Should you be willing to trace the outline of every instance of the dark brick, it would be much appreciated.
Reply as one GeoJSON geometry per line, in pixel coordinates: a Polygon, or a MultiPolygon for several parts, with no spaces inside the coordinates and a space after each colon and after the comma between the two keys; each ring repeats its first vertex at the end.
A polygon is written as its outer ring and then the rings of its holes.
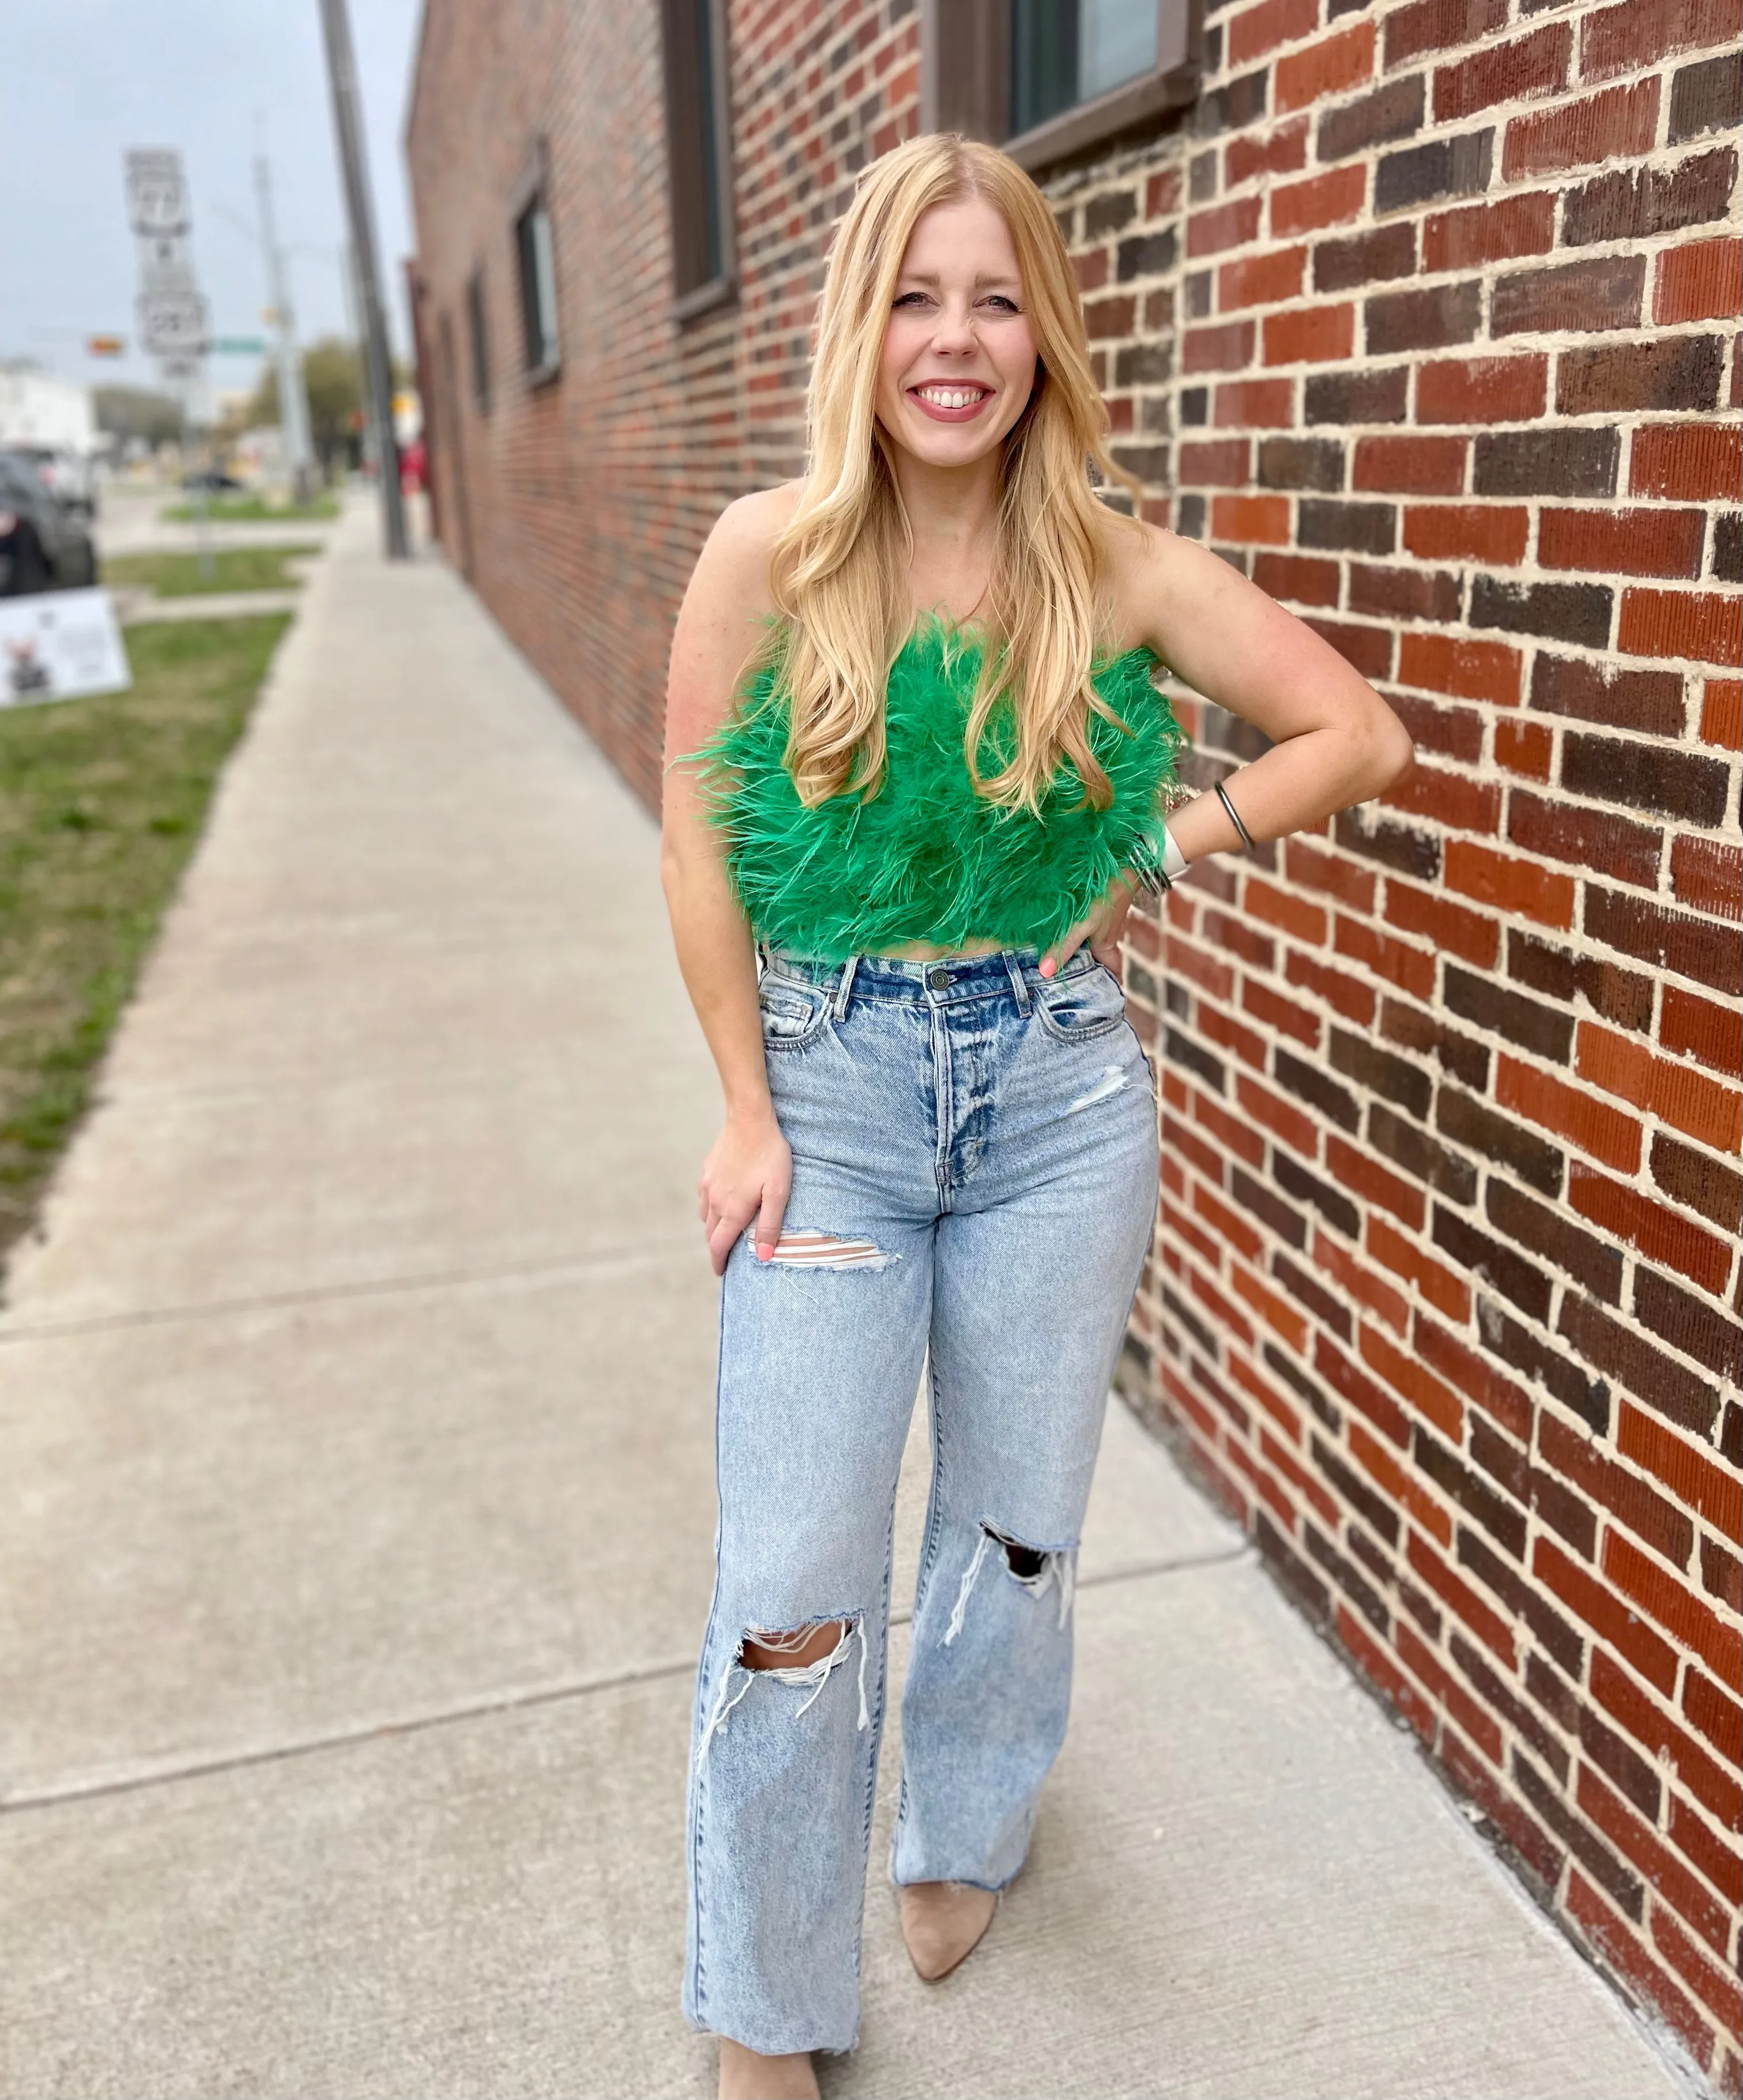
{"type": "Polygon", "coordinates": [[[1725,218],[1739,164],[1735,150],[1725,149],[1692,157],[1674,169],[1615,170],[1569,192],[1564,205],[1561,242],[1566,248],[1614,240],[1650,238],[1690,226],[1725,218]]]}
{"type": "Polygon", "coordinates": [[[1551,1281],[1542,1271],[1508,1247],[1480,1232],[1466,1220],[1440,1204],[1434,1206],[1432,1231],[1433,1241],[1459,1265],[1485,1281],[1529,1316],[1542,1322],[1547,1319],[1552,1290],[1551,1281]]]}
{"type": "Polygon", "coordinates": [[[1157,232],[1125,239],[1119,242],[1116,254],[1116,280],[1124,282],[1139,276],[1163,273],[1174,267],[1176,258],[1177,240],[1175,227],[1169,227],[1157,232]]]}
{"type": "MultiPolygon", "coordinates": [[[[1591,1302],[1569,1292],[1564,1297],[1558,1321],[1558,1333],[1598,1369],[1617,1379],[1639,1398],[1665,1418],[1702,1437],[1710,1436],[1719,1403],[1710,1383],[1670,1359],[1648,1341],[1625,1327],[1591,1302]]],[[[1591,1424],[1600,1434],[1607,1427],[1607,1421],[1591,1424]]]]}
{"type": "Polygon", "coordinates": [[[1743,1467],[1743,1407],[1734,1402],[1727,1402],[1716,1445],[1720,1454],[1734,1467],[1743,1467]]]}
{"type": "Polygon", "coordinates": [[[1371,554],[1391,554],[1397,545],[1397,509],[1393,505],[1326,501],[1304,498],[1300,504],[1296,545],[1304,549],[1345,549],[1371,554]]]}
{"type": "Polygon", "coordinates": [[[1391,82],[1360,99],[1320,113],[1316,142],[1317,156],[1321,163],[1340,160],[1380,143],[1411,135],[1421,128],[1426,107],[1425,76],[1419,73],[1391,82]]]}
{"type": "Polygon", "coordinates": [[[1375,210],[1377,214],[1397,210],[1436,199],[1477,194],[1487,189],[1491,178],[1494,131],[1486,129],[1381,157],[1375,179],[1375,210]]]}
{"type": "Polygon", "coordinates": [[[1475,442],[1473,490],[1479,496],[1520,496],[1547,494],[1560,497],[1613,496],[1616,490],[1620,449],[1619,433],[1613,428],[1573,426],[1553,429],[1494,430],[1478,433],[1475,442]]]}
{"type": "Polygon", "coordinates": [[[1376,861],[1397,871],[1430,881],[1439,877],[1441,863],[1441,843],[1436,836],[1417,832],[1405,825],[1372,816],[1364,805],[1339,812],[1335,821],[1335,840],[1343,849],[1376,861]]]}
{"type": "Polygon", "coordinates": [[[1170,1315],[1191,1335],[1202,1352],[1216,1362],[1220,1359],[1220,1344],[1216,1336],[1191,1308],[1166,1283],[1162,1288],[1161,1296],[1165,1312],[1170,1315]]]}
{"type": "Polygon", "coordinates": [[[1649,1159],[1654,1180],[1673,1199],[1701,1214],[1731,1237],[1743,1233],[1743,1177],[1709,1154],[1691,1148],[1661,1131],[1653,1136],[1649,1159]]]}
{"type": "Polygon", "coordinates": [[[1570,733],[1564,738],[1560,773],[1562,786],[1586,796],[1660,812],[1707,829],[1723,823],[1729,796],[1730,769],[1725,761],[1694,753],[1582,733],[1570,733]]]}
{"type": "Polygon", "coordinates": [[[1214,302],[1215,273],[1208,269],[1188,274],[1183,281],[1188,318],[1202,319],[1211,314],[1214,302]]]}
{"type": "Polygon", "coordinates": [[[1306,1063],[1279,1048],[1273,1053],[1273,1074],[1279,1086],[1313,1106],[1341,1127],[1353,1133],[1360,1126],[1360,1110],[1351,1093],[1315,1065],[1306,1063]]]}
{"type": "Polygon", "coordinates": [[[1520,1790],[1557,1837],[1626,1915],[1639,1924],[1644,1914],[1644,1888],[1638,1877],[1623,1865],[1583,1819],[1573,1812],[1559,1792],[1516,1747],[1512,1760],[1515,1779],[1520,1790]]]}
{"type": "Polygon", "coordinates": [[[1413,276],[1417,267],[1415,229],[1414,222],[1401,222],[1350,238],[1320,242],[1313,250],[1313,285],[1318,293],[1335,292],[1377,280],[1413,276]]]}
{"type": "Polygon", "coordinates": [[[1476,976],[1449,961],[1445,970],[1444,997],[1449,1010],[1554,1062],[1567,1063],[1573,1030],[1573,1018],[1503,988],[1487,977],[1476,976]]]}
{"type": "Polygon", "coordinates": [[[1346,1542],[1352,1554],[1371,1573],[1385,1589],[1397,1588],[1397,1571],[1391,1560],[1370,1537],[1358,1523],[1346,1525],[1346,1542]]]}
{"type": "Polygon", "coordinates": [[[1621,1249],[1598,1239],[1498,1178],[1491,1176],[1486,1187],[1485,1211],[1490,1223],[1516,1243],[1550,1260],[1597,1296],[1613,1306],[1620,1302],[1623,1257],[1621,1249]]]}
{"type": "Polygon", "coordinates": [[[1274,437],[1264,438],[1259,444],[1257,479],[1261,488],[1338,491],[1344,486],[1344,448],[1337,439],[1274,437]]]}
{"type": "Polygon", "coordinates": [[[1551,996],[1570,1002],[1582,997],[1600,1017],[1638,1033],[1651,1028],[1654,997],[1652,981],[1599,956],[1573,954],[1555,947],[1516,926],[1508,933],[1508,974],[1516,981],[1551,996]]]}
{"type": "Polygon", "coordinates": [[[1231,1171],[1230,1193],[1234,1201],[1265,1223],[1279,1237],[1299,1250],[1307,1243],[1307,1222],[1302,1215],[1282,1200],[1273,1189],[1237,1166],[1231,1171]]]}
{"type": "Polygon", "coordinates": [[[1455,1552],[1458,1563],[1469,1570],[1536,1634],[1542,1648],[1570,1676],[1579,1674],[1584,1656],[1584,1639],[1518,1570],[1493,1551],[1485,1541],[1462,1524],[1457,1528],[1455,1552]]]}
{"type": "Polygon", "coordinates": [[[1489,1533],[1515,1560],[1523,1556],[1527,1527],[1525,1512],[1500,1495],[1469,1469],[1443,1444],[1419,1422],[1413,1426],[1412,1456],[1415,1466],[1489,1533]]]}
{"type": "Polygon", "coordinates": [[[1389,1546],[1397,1546],[1400,1535],[1399,1516],[1385,1498],[1348,1465],[1317,1435],[1311,1439],[1310,1449],[1317,1467],[1340,1496],[1361,1515],[1369,1525],[1389,1546]]]}
{"type": "Polygon", "coordinates": [[[1263,66],[1200,96],[1194,116],[1194,133],[1201,139],[1214,136],[1226,130],[1242,128],[1258,121],[1266,114],[1269,67],[1263,66]]]}
{"type": "Polygon", "coordinates": [[[1255,1537],[1262,1558],[1281,1586],[1313,1623],[1324,1626],[1330,1621],[1332,1608],[1330,1590],[1307,1567],[1284,1538],[1264,1510],[1257,1510],[1254,1519],[1255,1537]]]}
{"type": "Polygon", "coordinates": [[[1525,1689],[1540,1709],[1564,1730],[1577,1731],[1580,1705],[1577,1695],[1542,1655],[1535,1652],[1527,1655],[1524,1675],[1525,1689]]]}
{"type": "Polygon", "coordinates": [[[1678,70],[1672,78],[1668,142],[1674,146],[1710,131],[1735,130],[1743,120],[1743,52],[1733,51],[1678,70]]]}
{"type": "Polygon", "coordinates": [[[1386,1604],[1367,1582],[1311,1523],[1304,1523],[1304,1542],[1309,1555],[1320,1564],[1361,1613],[1383,1637],[1390,1637],[1391,1617],[1386,1604]]]}
{"type": "MultiPolygon", "coordinates": [[[[1564,1350],[1539,1340],[1511,1318],[1494,1301],[1480,1299],[1477,1306],[1478,1331],[1487,1350],[1538,1382],[1566,1407],[1580,1416],[1597,1435],[1607,1432],[1610,1414],[1609,1388],[1600,1379],[1591,1379],[1570,1359],[1564,1350]]],[[[1564,1293],[1564,1320],[1567,1302],[1573,1302],[1573,1293],[1564,1293]]]]}
{"type": "Polygon", "coordinates": [[[1189,198],[1193,203],[1207,201],[1216,196],[1218,188],[1219,152],[1215,148],[1192,157],[1189,168],[1189,198]]]}
{"type": "Polygon", "coordinates": [[[1710,572],[1715,580],[1732,583],[1743,583],[1743,513],[1730,512],[1714,517],[1713,530],[1713,549],[1710,572]]]}
{"type": "Polygon", "coordinates": [[[1306,1171],[1279,1147],[1273,1146],[1273,1177],[1285,1191],[1298,1201],[1309,1203],[1346,1236],[1354,1240],[1359,1237],[1360,1219],[1355,1206],[1339,1191],[1306,1171]]]}
{"type": "Polygon", "coordinates": [[[1269,1341],[1264,1343],[1262,1353],[1268,1366],[1305,1401],[1320,1421],[1331,1433],[1337,1434],[1341,1424],[1341,1413],[1313,1381],[1304,1374],[1283,1349],[1269,1341]]]}
{"type": "Polygon", "coordinates": [[[1556,1774],[1558,1780],[1564,1783],[1571,1762],[1566,1749],[1545,1726],[1533,1706],[1516,1694],[1476,1648],[1456,1630],[1450,1635],[1449,1648],[1452,1659],[1483,1701],[1527,1740],[1556,1774]]]}
{"type": "Polygon", "coordinates": [[[1562,1152],[1536,1133],[1515,1123],[1470,1096],[1442,1086],[1436,1102],[1436,1127],[1449,1138],[1509,1167],[1520,1178],[1544,1194],[1560,1194],[1565,1162],[1562,1152]]]}
{"type": "Polygon", "coordinates": [[[1375,296],[1365,301],[1366,342],[1370,353],[1377,355],[1467,342],[1476,337],[1481,325],[1481,290],[1477,280],[1467,280],[1427,289],[1375,296]]]}
{"type": "Polygon", "coordinates": [[[1401,1000],[1388,997],[1383,1004],[1381,1031],[1390,1040],[1407,1048],[1432,1054],[1440,1065],[1468,1086],[1480,1091],[1487,1086],[1490,1058],[1489,1048],[1446,1028],[1442,1021],[1401,1000]]]}
{"type": "Polygon", "coordinates": [[[1179,397],[1180,417],[1183,427],[1196,427],[1206,425],[1208,420],[1208,390],[1202,386],[1184,389],[1179,397]]]}
{"type": "Polygon", "coordinates": [[[1734,929],[1667,909],[1638,895],[1611,890],[1589,881],[1584,885],[1582,931],[1599,943],[1735,997],[1743,993],[1743,946],[1734,929]]]}
{"type": "Polygon", "coordinates": [[[1352,1321],[1348,1309],[1280,1252],[1273,1257],[1272,1273],[1274,1280],[1312,1312],[1319,1322],[1348,1343],[1352,1337],[1352,1321]]]}
{"type": "Polygon", "coordinates": [[[1494,285],[1491,302],[1490,334],[1498,339],[1516,333],[1573,332],[1587,334],[1607,329],[1637,327],[1640,320],[1647,258],[1639,254],[1591,259],[1553,268],[1526,271],[1500,278],[1494,285]]]}
{"type": "MultiPolygon", "coordinates": [[[[1244,764],[1252,762],[1272,748],[1271,740],[1257,726],[1233,712],[1207,702],[1202,708],[1198,741],[1201,744],[1229,752],[1244,764]]],[[[1225,901],[1233,902],[1232,895],[1225,901]]]]}
{"type": "Polygon", "coordinates": [[[1473,577],[1469,624],[1474,628],[1498,629],[1573,642],[1595,649],[1605,648],[1608,642],[1613,593],[1608,586],[1594,584],[1515,584],[1485,574],[1473,577]]]}
{"type": "MultiPolygon", "coordinates": [[[[1167,1011],[1187,1025],[1191,1026],[1193,1011],[1193,995],[1189,988],[1171,977],[1164,982],[1163,995],[1167,1011]]],[[[1127,964],[1128,970],[1133,966],[1127,964]]]]}
{"type": "Polygon", "coordinates": [[[1127,447],[1117,445],[1112,448],[1114,462],[1143,483],[1165,486],[1170,479],[1171,448],[1167,446],[1127,447]]]}
{"type": "Polygon", "coordinates": [[[1538,652],[1530,686],[1530,705],[1536,710],[1665,736],[1679,737],[1683,732],[1687,705],[1683,679],[1676,673],[1628,669],[1585,660],[1560,658],[1547,651],[1538,652]]]}
{"type": "Polygon", "coordinates": [[[1482,764],[1485,726],[1480,717],[1463,706],[1436,703],[1415,695],[1392,693],[1388,695],[1389,704],[1403,724],[1419,751],[1440,754],[1474,766],[1482,764]]]}
{"type": "Polygon", "coordinates": [[[1407,417],[1409,373],[1407,367],[1397,366],[1372,370],[1326,372],[1308,375],[1304,386],[1304,419],[1309,426],[1323,424],[1348,425],[1398,423],[1407,417]]]}
{"type": "Polygon", "coordinates": [[[1586,1560],[1592,1560],[1595,1550],[1597,1520],[1591,1504],[1555,1473],[1532,1465],[1525,1452],[1478,1414],[1471,1418],[1469,1449],[1472,1462],[1498,1480],[1515,1500],[1535,1511],[1586,1560]]]}
{"type": "Polygon", "coordinates": [[[1467,1206],[1476,1199],[1477,1175],[1470,1162],[1444,1147],[1415,1123],[1406,1121],[1388,1107],[1379,1103],[1370,1105],[1367,1137],[1372,1146],[1417,1181],[1467,1206]]]}
{"type": "Polygon", "coordinates": [[[1096,240],[1120,231],[1138,215],[1139,202],[1136,189],[1124,189],[1102,193],[1092,200],[1084,209],[1084,235],[1088,240],[1096,240]]]}
{"type": "Polygon", "coordinates": [[[1635,1317],[1648,1329],[1721,1378],[1734,1383],[1743,1383],[1743,1329],[1716,1308],[1656,1272],[1641,1265],[1635,1268],[1632,1304],[1635,1317]]]}
{"type": "Polygon", "coordinates": [[[1700,1560],[1703,1585],[1709,1594],[1716,1597],[1734,1612],[1743,1612],[1743,1561],[1725,1551],[1714,1541],[1704,1536],[1700,1539],[1700,1560]]]}
{"type": "Polygon", "coordinates": [[[1347,597],[1348,611],[1385,619],[1412,620],[1445,624],[1458,620],[1463,607],[1460,577],[1450,572],[1417,569],[1392,569],[1352,563],[1347,597]]]}
{"type": "Polygon", "coordinates": [[[1535,854],[1648,889],[1657,888],[1663,832],[1613,814],[1529,794],[1515,788],[1509,796],[1507,835],[1511,842],[1535,854]]]}
{"type": "Polygon", "coordinates": [[[1170,341],[1159,339],[1125,346],[1116,354],[1114,384],[1121,388],[1163,383],[1171,377],[1172,368],[1172,348],[1170,341]]]}
{"type": "Polygon", "coordinates": [[[1181,1065],[1198,1074],[1220,1095],[1226,1092],[1226,1071],[1223,1061],[1172,1026],[1166,1030],[1166,1054],[1171,1061],[1181,1065]]]}
{"type": "Polygon", "coordinates": [[[1672,336],[1656,342],[1572,349],[1561,353],[1557,364],[1556,403],[1562,413],[1573,415],[1639,410],[1701,410],[1717,407],[1723,363],[1723,343],[1717,336],[1672,336]]]}
{"type": "Polygon", "coordinates": [[[1334,1026],[1330,1037],[1329,1059],[1333,1069],[1404,1108],[1420,1120],[1427,1117],[1432,1092],[1432,1080],[1421,1068],[1387,1052],[1369,1040],[1334,1026]]]}
{"type": "Polygon", "coordinates": [[[1182,494],[1178,499],[1176,529],[1184,536],[1202,540],[1205,536],[1207,510],[1206,499],[1202,494],[1182,494]]]}
{"type": "Polygon", "coordinates": [[[1595,1765],[1608,1776],[1651,1823],[1657,1824],[1661,1803],[1661,1785],[1655,1771],[1631,1745],[1590,1707],[1582,1707],[1579,1719],[1580,1743],[1595,1765]]]}

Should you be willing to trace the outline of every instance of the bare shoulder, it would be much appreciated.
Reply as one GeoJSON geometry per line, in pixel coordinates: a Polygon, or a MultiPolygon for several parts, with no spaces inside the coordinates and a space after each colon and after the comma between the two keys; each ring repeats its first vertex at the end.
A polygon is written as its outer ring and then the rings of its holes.
{"type": "Polygon", "coordinates": [[[727,505],[713,525],[697,566],[691,589],[725,602],[730,601],[752,614],[771,611],[768,576],[770,558],[776,541],[791,520],[803,490],[803,482],[795,480],[740,496],[727,505]]]}
{"type": "Polygon", "coordinates": [[[1225,563],[1197,544],[1154,524],[1114,513],[1103,529],[1108,593],[1114,630],[1126,646],[1144,641],[1155,646],[1158,612],[1176,602],[1182,593],[1200,595],[1226,576],[1233,576],[1225,563]]]}

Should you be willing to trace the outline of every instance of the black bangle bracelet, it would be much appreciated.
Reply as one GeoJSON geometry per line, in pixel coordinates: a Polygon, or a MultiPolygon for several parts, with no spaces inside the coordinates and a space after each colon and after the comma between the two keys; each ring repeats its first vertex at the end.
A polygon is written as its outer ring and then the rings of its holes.
{"type": "Polygon", "coordinates": [[[1236,830],[1245,853],[1250,855],[1255,851],[1255,842],[1238,813],[1223,782],[1220,780],[1216,784],[1215,792],[1236,830]]]}

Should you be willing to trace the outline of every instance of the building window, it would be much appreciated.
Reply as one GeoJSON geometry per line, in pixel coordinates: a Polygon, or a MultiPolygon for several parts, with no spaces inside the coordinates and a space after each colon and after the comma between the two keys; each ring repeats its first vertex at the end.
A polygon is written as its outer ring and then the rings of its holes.
{"type": "Polygon", "coordinates": [[[676,313],[682,320],[730,298],[734,290],[732,183],[724,0],[662,0],[667,125],[667,146],[676,313]]]}
{"type": "Polygon", "coordinates": [[[554,374],[559,364],[556,289],[550,218],[542,191],[523,207],[514,223],[523,329],[525,363],[529,377],[536,380],[554,374]]]}
{"type": "Polygon", "coordinates": [[[468,283],[466,295],[468,327],[471,358],[472,391],[475,405],[480,413],[488,412],[491,403],[488,325],[483,267],[475,270],[468,283]]]}
{"type": "Polygon", "coordinates": [[[1071,157],[1148,129],[1197,96],[1201,0],[927,0],[925,118],[929,128],[958,130],[999,143],[1031,170],[1071,157]]]}

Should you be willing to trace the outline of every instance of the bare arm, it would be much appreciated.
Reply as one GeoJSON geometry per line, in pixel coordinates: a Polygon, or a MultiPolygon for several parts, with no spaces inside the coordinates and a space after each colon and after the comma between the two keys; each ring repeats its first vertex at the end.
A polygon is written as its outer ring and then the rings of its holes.
{"type": "Polygon", "coordinates": [[[679,613],[672,648],[668,696],[661,870],[680,969],[719,1073],[725,1105],[725,1125],[701,1171],[699,1206],[717,1274],[723,1270],[732,1246],[754,1217],[758,1258],[768,1259],[778,1241],[791,1179],[790,1155],[774,1117],[767,1082],[752,933],[731,888],[721,835],[705,814],[695,765],[684,761],[717,730],[734,703],[739,675],[756,637],[755,621],[770,610],[767,579],[768,550],[792,498],[789,491],[778,490],[740,500],[721,515],[699,558],[679,613]]]}

